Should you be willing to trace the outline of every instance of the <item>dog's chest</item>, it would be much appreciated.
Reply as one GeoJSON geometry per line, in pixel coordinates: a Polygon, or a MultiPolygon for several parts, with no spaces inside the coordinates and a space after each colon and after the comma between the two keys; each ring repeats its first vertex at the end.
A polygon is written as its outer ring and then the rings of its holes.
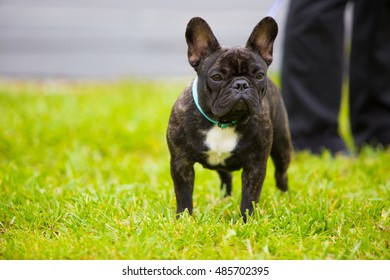
{"type": "Polygon", "coordinates": [[[239,135],[237,133],[234,128],[221,128],[217,126],[213,126],[210,130],[206,132],[205,144],[208,149],[206,153],[208,163],[213,166],[221,165],[225,165],[225,160],[231,156],[233,151],[236,147],[238,143],[239,139],[239,135]]]}

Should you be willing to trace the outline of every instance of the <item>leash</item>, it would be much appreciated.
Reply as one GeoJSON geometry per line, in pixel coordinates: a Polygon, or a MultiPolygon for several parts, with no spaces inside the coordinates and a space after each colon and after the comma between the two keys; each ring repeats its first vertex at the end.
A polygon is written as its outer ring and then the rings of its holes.
{"type": "Polygon", "coordinates": [[[227,122],[219,122],[212,119],[205,114],[202,109],[199,103],[198,96],[198,91],[197,87],[198,83],[198,77],[196,77],[193,82],[192,89],[192,93],[193,99],[195,103],[197,108],[199,111],[208,121],[221,128],[227,128],[233,126],[237,124],[237,121],[227,122]]]}
{"type": "Polygon", "coordinates": [[[278,13],[280,10],[285,1],[286,0],[276,0],[271,7],[268,13],[267,12],[267,16],[269,16],[275,18],[278,13]]]}

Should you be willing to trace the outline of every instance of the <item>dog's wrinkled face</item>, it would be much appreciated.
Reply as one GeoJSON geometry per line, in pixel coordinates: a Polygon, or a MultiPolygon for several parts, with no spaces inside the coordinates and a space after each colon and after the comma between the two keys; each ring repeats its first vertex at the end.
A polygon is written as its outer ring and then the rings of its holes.
{"type": "Polygon", "coordinates": [[[234,121],[245,122],[249,117],[260,110],[261,99],[264,97],[266,86],[266,76],[267,66],[264,60],[257,54],[245,48],[231,48],[229,49],[222,49],[216,56],[205,62],[207,70],[205,79],[207,87],[206,91],[208,95],[206,99],[212,114],[220,121],[225,122],[234,121]]]}
{"type": "Polygon", "coordinates": [[[245,47],[225,48],[220,46],[211,29],[203,19],[199,18],[195,18],[190,21],[187,27],[186,34],[186,38],[188,46],[188,56],[189,62],[198,73],[200,94],[199,95],[200,101],[207,108],[203,108],[217,120],[221,122],[228,122],[233,121],[244,122],[248,120],[250,116],[255,114],[261,110],[261,101],[266,92],[267,82],[266,74],[268,66],[271,64],[272,60],[273,43],[278,31],[276,22],[270,17],[263,19],[254,29],[245,47]]]}

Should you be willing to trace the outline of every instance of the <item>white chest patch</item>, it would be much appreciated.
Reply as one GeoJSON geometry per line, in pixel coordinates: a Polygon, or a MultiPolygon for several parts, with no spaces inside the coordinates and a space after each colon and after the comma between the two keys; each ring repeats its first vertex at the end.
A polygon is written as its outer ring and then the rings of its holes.
{"type": "Polygon", "coordinates": [[[240,136],[236,133],[234,128],[222,128],[215,126],[209,130],[206,134],[205,145],[210,149],[206,153],[208,157],[208,163],[211,165],[224,165],[226,159],[230,157],[232,152],[235,148],[237,144],[240,136]]]}

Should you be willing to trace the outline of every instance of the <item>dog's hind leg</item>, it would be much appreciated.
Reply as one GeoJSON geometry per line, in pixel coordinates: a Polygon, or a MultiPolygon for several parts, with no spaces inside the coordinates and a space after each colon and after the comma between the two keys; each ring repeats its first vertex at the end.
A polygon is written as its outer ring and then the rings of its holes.
{"type": "Polygon", "coordinates": [[[232,191],[232,176],[230,172],[222,171],[217,171],[221,180],[221,190],[224,191],[225,189],[225,196],[230,196],[232,191]]]}
{"type": "Polygon", "coordinates": [[[290,163],[291,151],[292,150],[290,142],[290,136],[287,131],[284,133],[278,133],[274,134],[274,138],[273,145],[271,151],[271,157],[273,161],[275,168],[275,174],[276,184],[279,189],[285,193],[288,189],[288,179],[287,170],[290,163]]]}

